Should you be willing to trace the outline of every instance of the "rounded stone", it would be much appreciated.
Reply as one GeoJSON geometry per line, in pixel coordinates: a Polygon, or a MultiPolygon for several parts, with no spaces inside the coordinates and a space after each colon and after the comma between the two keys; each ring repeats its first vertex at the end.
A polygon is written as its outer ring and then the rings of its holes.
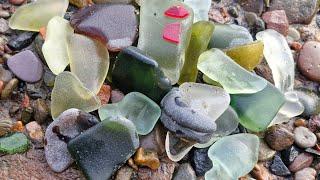
{"type": "Polygon", "coordinates": [[[315,180],[316,172],[316,170],[312,168],[305,168],[295,173],[294,179],[297,180],[315,180]]]}
{"type": "Polygon", "coordinates": [[[7,64],[10,70],[20,79],[27,82],[32,83],[38,82],[42,77],[43,73],[43,66],[41,62],[38,58],[32,51],[28,50],[19,53],[15,55],[8,59],[7,64]]]}
{"type": "Polygon", "coordinates": [[[298,67],[302,74],[311,80],[315,81],[320,82],[320,43],[315,41],[307,41],[303,46],[298,59],[297,63],[298,67]]]}
{"type": "Polygon", "coordinates": [[[10,3],[14,5],[19,5],[23,4],[26,0],[9,0],[10,3]]]}
{"type": "Polygon", "coordinates": [[[272,159],[276,153],[276,151],[275,151],[268,146],[265,142],[265,141],[261,139],[260,142],[259,152],[259,156],[258,157],[259,161],[266,161],[272,159]]]}
{"type": "Polygon", "coordinates": [[[304,127],[297,127],[294,131],[294,140],[297,145],[302,148],[307,148],[315,146],[316,142],[317,142],[317,138],[315,134],[311,132],[308,128],[304,127]]]}
{"type": "Polygon", "coordinates": [[[265,140],[268,145],[273,149],[277,151],[280,151],[285,149],[291,146],[294,142],[294,137],[292,132],[291,132],[283,126],[279,125],[275,125],[268,128],[265,135],[265,140]]]}

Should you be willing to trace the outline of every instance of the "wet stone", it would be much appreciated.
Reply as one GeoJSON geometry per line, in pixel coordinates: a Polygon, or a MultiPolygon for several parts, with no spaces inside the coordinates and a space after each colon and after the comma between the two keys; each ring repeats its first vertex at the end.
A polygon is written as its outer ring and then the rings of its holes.
{"type": "Polygon", "coordinates": [[[197,148],[192,151],[191,152],[191,164],[194,169],[197,176],[204,176],[205,173],[212,168],[212,161],[209,159],[208,154],[208,148],[201,149],[197,149],[197,148]]]}
{"type": "Polygon", "coordinates": [[[4,137],[0,138],[0,153],[9,154],[22,153],[28,150],[29,146],[29,141],[26,136],[22,133],[14,133],[14,134],[4,137]]]}
{"type": "Polygon", "coordinates": [[[125,119],[118,118],[118,121],[103,121],[70,141],[68,144],[68,149],[88,179],[102,180],[110,178],[113,173],[117,168],[131,157],[134,153],[136,149],[139,145],[139,140],[137,134],[136,134],[134,125],[129,121],[125,119]]]}
{"type": "Polygon", "coordinates": [[[307,41],[303,46],[301,51],[300,52],[299,58],[297,63],[298,67],[302,74],[311,80],[318,82],[320,82],[320,43],[315,41],[307,41]]]}
{"type": "Polygon", "coordinates": [[[190,164],[186,163],[182,164],[181,164],[176,171],[174,175],[173,180],[196,180],[196,176],[195,172],[190,164]]]}
{"type": "Polygon", "coordinates": [[[24,32],[18,35],[19,36],[14,37],[9,40],[8,45],[11,49],[16,51],[21,50],[24,48],[25,48],[30,45],[33,41],[37,34],[33,32],[24,32]]]}
{"type": "Polygon", "coordinates": [[[268,128],[265,134],[265,140],[268,145],[273,149],[278,151],[283,150],[291,146],[294,142],[294,137],[293,133],[283,126],[279,125],[275,125],[268,128]]]}
{"type": "Polygon", "coordinates": [[[317,139],[316,135],[307,128],[303,127],[297,127],[294,131],[294,136],[295,142],[299,147],[304,148],[309,148],[315,146],[317,139]]]}
{"type": "Polygon", "coordinates": [[[167,77],[163,73],[155,60],[147,55],[136,47],[130,46],[130,47],[123,49],[118,56],[117,60],[116,60],[112,74],[113,83],[122,91],[126,93],[134,91],[140,92],[146,95],[150,98],[157,102],[159,102],[166,93],[172,88],[171,83],[167,77]]]}
{"type": "Polygon", "coordinates": [[[75,31],[89,36],[98,38],[103,41],[107,43],[107,46],[110,51],[119,51],[124,48],[132,45],[137,35],[137,18],[135,14],[135,10],[134,6],[130,5],[122,4],[100,4],[86,7],[80,10],[71,17],[70,23],[74,27],[75,31]]]}
{"type": "Polygon", "coordinates": [[[286,176],[291,174],[289,170],[286,166],[282,161],[280,156],[276,155],[274,158],[270,167],[270,171],[274,174],[280,176],[286,176]]]}
{"type": "Polygon", "coordinates": [[[22,80],[30,83],[34,83],[38,81],[42,78],[43,72],[43,66],[41,62],[38,58],[32,51],[28,50],[19,53],[15,55],[8,59],[7,64],[9,68],[18,78],[22,80]]]}
{"type": "Polygon", "coordinates": [[[296,157],[294,161],[290,164],[289,168],[291,172],[296,172],[304,168],[309,167],[312,163],[314,158],[311,154],[307,153],[302,153],[296,157]]]}
{"type": "Polygon", "coordinates": [[[47,162],[51,169],[56,172],[62,172],[72,164],[73,160],[67,149],[67,143],[73,138],[79,135],[86,130],[99,122],[96,117],[84,112],[77,109],[70,109],[64,112],[49,125],[46,131],[45,136],[45,154],[47,162]]]}

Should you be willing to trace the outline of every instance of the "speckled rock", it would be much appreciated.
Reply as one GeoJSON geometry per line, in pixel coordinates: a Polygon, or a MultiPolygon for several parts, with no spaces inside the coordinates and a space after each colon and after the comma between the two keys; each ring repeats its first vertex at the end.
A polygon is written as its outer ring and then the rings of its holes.
{"type": "Polygon", "coordinates": [[[264,1],[262,0],[237,0],[237,1],[245,11],[252,12],[257,13],[255,14],[261,15],[262,12],[264,7],[264,1]]]}
{"type": "Polygon", "coordinates": [[[24,32],[16,36],[13,37],[9,40],[8,45],[12,50],[23,50],[21,49],[25,48],[30,45],[36,36],[37,34],[33,32],[24,32]]]}
{"type": "Polygon", "coordinates": [[[294,136],[292,132],[291,132],[285,127],[281,125],[275,125],[268,128],[265,135],[265,140],[268,145],[273,149],[279,151],[285,149],[289,147],[293,144],[294,140],[294,136]]]}
{"type": "Polygon", "coordinates": [[[296,157],[294,161],[290,164],[289,168],[291,172],[296,172],[302,169],[309,167],[312,163],[314,158],[311,154],[307,153],[302,153],[296,157]]]}
{"type": "Polygon", "coordinates": [[[299,154],[300,153],[300,149],[296,148],[298,147],[292,146],[282,151],[281,152],[281,156],[284,163],[288,166],[290,165],[299,154]]]}
{"type": "Polygon", "coordinates": [[[316,170],[312,168],[305,168],[295,173],[295,177],[294,175],[295,180],[315,180],[316,172],[316,170]]]}
{"type": "Polygon", "coordinates": [[[205,149],[194,149],[191,153],[191,164],[195,171],[197,176],[204,176],[205,173],[213,167],[212,162],[209,158],[207,152],[208,152],[208,148],[203,148],[205,149]]]}
{"type": "Polygon", "coordinates": [[[141,180],[171,180],[173,175],[174,171],[176,165],[172,162],[161,162],[160,167],[155,171],[153,171],[148,168],[139,168],[138,173],[138,179],[141,180]]]}
{"type": "Polygon", "coordinates": [[[300,23],[309,24],[316,13],[318,8],[318,5],[317,0],[272,0],[270,6],[270,10],[285,10],[290,24],[296,23],[298,24],[300,23]]]}
{"type": "Polygon", "coordinates": [[[296,127],[294,131],[294,140],[297,145],[302,148],[309,148],[315,146],[317,139],[316,135],[307,128],[305,127],[296,127]]]}
{"type": "Polygon", "coordinates": [[[318,82],[320,82],[320,43],[315,41],[307,41],[303,46],[301,51],[300,52],[299,58],[297,62],[298,67],[302,74],[311,80],[318,82]]]}
{"type": "Polygon", "coordinates": [[[288,34],[289,26],[289,22],[288,22],[286,14],[284,10],[273,10],[275,11],[271,11],[265,12],[262,16],[263,20],[266,22],[268,30],[269,29],[273,29],[285,36],[289,35],[288,34]]]}
{"type": "Polygon", "coordinates": [[[274,174],[280,176],[286,176],[291,174],[289,170],[286,166],[281,159],[280,155],[279,157],[277,154],[274,158],[270,167],[270,171],[274,174]]]}

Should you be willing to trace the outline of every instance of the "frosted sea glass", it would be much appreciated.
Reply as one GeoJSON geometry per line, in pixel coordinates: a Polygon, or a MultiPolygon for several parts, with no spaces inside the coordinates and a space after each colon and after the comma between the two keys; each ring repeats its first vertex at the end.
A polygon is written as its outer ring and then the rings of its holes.
{"type": "Polygon", "coordinates": [[[45,58],[47,64],[51,71],[56,75],[64,71],[64,70],[67,66],[69,63],[69,58],[67,49],[69,37],[73,34],[73,30],[68,21],[58,16],[56,16],[50,20],[46,29],[46,39],[42,47],[42,52],[45,58]]]}
{"type": "Polygon", "coordinates": [[[292,54],[285,37],[276,31],[271,29],[267,29],[267,30],[259,32],[256,36],[257,39],[264,42],[264,55],[267,62],[272,71],[274,81],[276,86],[280,91],[285,92],[293,90],[294,82],[294,77],[295,73],[294,68],[294,62],[292,54]]]}
{"type": "Polygon", "coordinates": [[[175,162],[177,162],[181,160],[192,148],[195,143],[196,142],[191,141],[187,141],[179,138],[174,135],[168,131],[166,135],[165,146],[166,153],[169,159],[175,162]]]}
{"type": "Polygon", "coordinates": [[[145,52],[149,56],[150,56],[156,60],[166,76],[170,79],[172,84],[177,83],[184,62],[186,49],[189,43],[190,38],[191,34],[191,26],[193,22],[193,13],[192,9],[185,5],[185,4],[175,0],[146,0],[141,2],[140,17],[139,39],[138,44],[138,48],[145,52]],[[163,38],[163,34],[164,30],[168,30],[165,27],[173,23],[179,23],[180,25],[178,37],[178,44],[168,41],[163,38]],[[189,15],[185,18],[181,19],[166,17],[164,12],[173,6],[182,6],[189,11],[189,15]]]}
{"type": "Polygon", "coordinates": [[[208,151],[208,155],[212,162],[213,166],[205,175],[205,179],[209,180],[213,179],[234,180],[239,178],[247,174],[251,171],[258,160],[259,148],[259,139],[256,135],[250,134],[235,134],[237,135],[228,136],[221,139],[211,146],[208,151]]]}
{"type": "Polygon", "coordinates": [[[29,3],[18,8],[15,12],[11,17],[9,21],[9,26],[11,29],[15,29],[29,31],[36,31],[38,32],[42,27],[46,27],[51,18],[58,16],[63,17],[68,7],[69,1],[67,0],[39,0],[35,2],[29,3]]]}
{"type": "Polygon", "coordinates": [[[120,102],[111,104],[107,104],[99,109],[99,116],[101,120],[113,120],[109,117],[121,116],[119,117],[125,118],[133,122],[136,128],[138,134],[145,135],[151,132],[153,128],[158,120],[161,114],[161,110],[159,106],[154,102],[146,96],[141,93],[135,92],[131,92],[124,97],[120,102]]]}
{"type": "Polygon", "coordinates": [[[206,50],[208,45],[209,41],[214,29],[214,25],[212,22],[206,21],[200,21],[192,25],[192,29],[191,38],[189,45],[186,52],[186,58],[182,69],[181,72],[179,80],[179,84],[181,84],[185,82],[195,82],[197,78],[198,71],[197,66],[199,56],[206,50]]]}
{"type": "Polygon", "coordinates": [[[70,38],[68,49],[69,54],[70,58],[70,66],[71,72],[77,76],[87,89],[96,94],[98,93],[103,83],[106,78],[109,67],[109,54],[107,49],[105,45],[100,42],[96,40],[91,39],[83,35],[77,34],[73,34],[70,38]]]}
{"type": "Polygon", "coordinates": [[[242,45],[227,49],[226,52],[227,55],[241,66],[249,71],[253,71],[254,68],[260,63],[263,58],[263,53],[264,45],[262,41],[255,41],[255,42],[244,45],[242,45]]]}
{"type": "Polygon", "coordinates": [[[235,62],[220,50],[218,49],[213,49],[206,51],[200,55],[198,64],[197,66],[199,70],[211,79],[220,83],[227,92],[231,94],[248,94],[255,93],[260,91],[266,87],[267,81],[260,77],[254,74],[249,72],[243,68],[235,62]]]}
{"type": "Polygon", "coordinates": [[[240,121],[241,125],[250,130],[255,132],[259,132],[265,130],[269,125],[278,112],[285,102],[285,98],[283,94],[276,88],[272,84],[268,82],[267,86],[263,90],[253,94],[237,94],[231,95],[231,105],[239,116],[240,121]]]}
{"type": "Polygon", "coordinates": [[[246,44],[253,42],[253,39],[249,31],[245,28],[244,27],[232,24],[217,24],[216,23],[214,32],[209,44],[208,48],[215,48],[224,49],[246,44]]]}
{"type": "Polygon", "coordinates": [[[194,22],[202,21],[202,20],[206,21],[209,20],[208,14],[211,6],[211,0],[183,0],[185,4],[192,8],[194,13],[194,22]]]}
{"type": "Polygon", "coordinates": [[[86,112],[90,112],[95,110],[99,108],[101,104],[99,99],[96,95],[86,88],[84,86],[78,78],[73,74],[69,72],[62,72],[56,77],[53,90],[51,96],[51,113],[53,118],[57,118],[61,113],[68,109],[72,108],[76,108],[82,110],[86,112]]]}

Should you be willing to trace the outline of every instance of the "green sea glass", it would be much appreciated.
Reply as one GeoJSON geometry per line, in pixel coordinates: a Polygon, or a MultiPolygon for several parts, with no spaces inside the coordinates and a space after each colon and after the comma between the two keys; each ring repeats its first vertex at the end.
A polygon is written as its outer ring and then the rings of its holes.
{"type": "Polygon", "coordinates": [[[42,47],[42,52],[45,58],[47,64],[51,71],[56,75],[57,75],[65,70],[64,69],[68,66],[69,62],[69,58],[67,48],[68,50],[68,41],[74,30],[73,30],[68,21],[58,16],[56,16],[50,20],[47,27],[46,32],[46,39],[42,47]]]}
{"type": "Polygon", "coordinates": [[[179,80],[179,84],[181,84],[185,82],[195,82],[197,78],[198,71],[197,66],[199,56],[207,49],[209,41],[214,29],[214,25],[212,22],[206,21],[201,21],[192,25],[192,30],[190,43],[187,49],[186,54],[185,61],[182,69],[181,72],[179,80]]]}
{"type": "Polygon", "coordinates": [[[30,144],[28,138],[22,133],[15,133],[8,136],[0,138],[0,153],[9,154],[22,153],[28,150],[30,144]]]}
{"type": "Polygon", "coordinates": [[[209,48],[215,48],[224,49],[246,44],[253,42],[253,39],[249,31],[245,28],[244,27],[232,24],[217,24],[216,23],[214,32],[209,44],[209,48]]]}
{"type": "Polygon", "coordinates": [[[88,89],[84,87],[84,86],[81,82],[75,75],[70,72],[62,72],[56,77],[54,87],[52,91],[51,98],[51,112],[53,119],[57,118],[61,113],[68,109],[72,108],[76,108],[82,110],[86,112],[90,112],[98,109],[101,105],[99,98],[92,92],[88,89]]]}
{"type": "Polygon", "coordinates": [[[68,149],[70,153],[74,158],[79,166],[83,171],[87,178],[91,180],[105,180],[111,178],[112,174],[135,153],[136,150],[139,146],[139,139],[136,133],[135,128],[131,121],[124,119],[120,117],[111,117],[116,119],[110,120],[105,120],[89,129],[80,135],[71,140],[68,144],[68,149]]]}
{"type": "Polygon", "coordinates": [[[77,34],[73,34],[70,38],[68,49],[69,54],[70,58],[70,66],[71,72],[77,76],[87,89],[96,94],[98,93],[107,75],[109,67],[109,54],[107,49],[105,45],[98,41],[89,38],[83,35],[77,34]]]}
{"type": "Polygon", "coordinates": [[[208,149],[208,155],[212,162],[213,166],[205,175],[205,180],[235,180],[247,174],[251,171],[258,160],[259,148],[259,139],[256,135],[250,134],[235,134],[237,135],[228,136],[223,138],[219,140],[208,149]]]}
{"type": "Polygon", "coordinates": [[[244,45],[237,46],[226,50],[226,54],[232,59],[244,68],[248,70],[249,71],[253,71],[255,67],[259,64],[263,58],[263,53],[264,45],[262,41],[255,41],[255,42],[244,45]]]}
{"type": "Polygon", "coordinates": [[[99,109],[99,116],[101,120],[114,120],[110,117],[119,116],[132,121],[136,128],[138,134],[145,135],[151,132],[153,128],[158,120],[161,114],[161,110],[159,106],[154,102],[143,94],[136,92],[131,92],[124,97],[120,102],[111,104],[107,104],[99,109]]]}
{"type": "Polygon", "coordinates": [[[220,50],[218,49],[213,49],[206,51],[200,55],[198,65],[197,64],[198,69],[211,79],[220,83],[227,92],[231,94],[250,94],[255,93],[260,91],[266,87],[267,81],[264,79],[254,74],[249,72],[243,68],[235,62],[220,50]]]}
{"type": "Polygon", "coordinates": [[[285,98],[283,94],[276,88],[272,84],[268,82],[267,86],[263,90],[253,94],[237,94],[231,95],[231,105],[235,110],[239,116],[240,122],[244,127],[250,130],[255,132],[259,132],[265,130],[269,125],[280,109],[285,102],[285,98]]]}
{"type": "Polygon", "coordinates": [[[162,98],[172,87],[169,79],[165,77],[163,73],[160,69],[157,62],[137,48],[132,46],[122,50],[118,56],[113,68],[112,75],[112,80],[116,87],[120,89],[126,93],[134,91],[140,92],[146,95],[150,98],[157,102],[159,102],[162,98]]]}
{"type": "Polygon", "coordinates": [[[191,26],[193,22],[193,13],[192,9],[187,6],[183,3],[176,0],[145,0],[141,2],[140,17],[139,39],[138,44],[138,48],[145,52],[148,55],[152,57],[156,60],[166,76],[170,79],[172,84],[176,84],[178,81],[185,57],[185,53],[189,43],[191,34],[191,26]],[[163,37],[163,33],[166,28],[165,27],[173,23],[178,24],[179,22],[180,26],[178,30],[178,44],[165,40],[163,37]],[[178,19],[165,16],[164,12],[174,6],[182,6],[187,10],[189,14],[187,17],[178,19]]]}
{"type": "Polygon", "coordinates": [[[15,29],[29,31],[36,31],[38,32],[42,27],[46,27],[51,18],[58,16],[63,17],[67,9],[69,4],[69,0],[39,0],[22,6],[18,8],[14,14],[11,17],[9,21],[9,26],[11,29],[15,29]]]}

